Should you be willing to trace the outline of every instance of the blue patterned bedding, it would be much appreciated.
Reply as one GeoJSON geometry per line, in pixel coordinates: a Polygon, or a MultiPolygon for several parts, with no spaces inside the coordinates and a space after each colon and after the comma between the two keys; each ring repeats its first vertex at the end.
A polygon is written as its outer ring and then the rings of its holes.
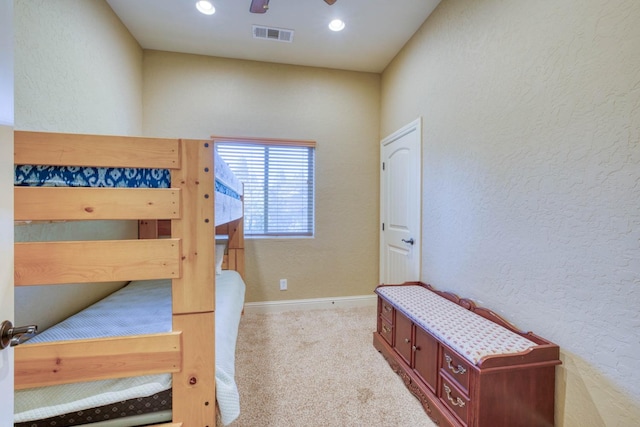
{"type": "MultiPolygon", "coordinates": [[[[169,169],[120,168],[62,166],[14,165],[14,186],[85,187],[98,187],[153,188],[171,188],[171,175],[169,169]]],[[[241,217],[243,213],[241,200],[242,192],[242,184],[230,170],[228,166],[215,150],[215,225],[223,224],[241,217]]]]}
{"type": "Polygon", "coordinates": [[[139,188],[170,188],[170,173],[168,169],[117,168],[64,166],[16,165],[14,185],[19,186],[44,186],[67,187],[116,187],[139,188]]]}
{"type": "Polygon", "coordinates": [[[215,224],[217,225],[229,222],[243,216],[243,207],[241,199],[243,192],[243,185],[237,178],[230,169],[227,163],[221,158],[216,150],[214,150],[215,188],[215,224]]]}

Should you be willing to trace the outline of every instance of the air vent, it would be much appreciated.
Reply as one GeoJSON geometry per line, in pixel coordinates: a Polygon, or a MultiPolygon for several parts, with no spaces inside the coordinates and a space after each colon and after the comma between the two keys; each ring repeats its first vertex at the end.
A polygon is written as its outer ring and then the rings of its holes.
{"type": "Polygon", "coordinates": [[[254,38],[291,43],[293,39],[294,31],[292,30],[277,28],[253,25],[253,36],[254,38]]]}

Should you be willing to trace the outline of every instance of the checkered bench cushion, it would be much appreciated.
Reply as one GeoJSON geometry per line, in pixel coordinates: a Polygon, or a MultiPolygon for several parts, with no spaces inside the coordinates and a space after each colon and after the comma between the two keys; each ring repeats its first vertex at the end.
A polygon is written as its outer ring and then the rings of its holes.
{"type": "Polygon", "coordinates": [[[427,331],[475,365],[485,356],[523,352],[537,344],[499,325],[452,302],[421,286],[415,285],[381,286],[376,289],[376,293],[387,300],[412,321],[427,331]]]}

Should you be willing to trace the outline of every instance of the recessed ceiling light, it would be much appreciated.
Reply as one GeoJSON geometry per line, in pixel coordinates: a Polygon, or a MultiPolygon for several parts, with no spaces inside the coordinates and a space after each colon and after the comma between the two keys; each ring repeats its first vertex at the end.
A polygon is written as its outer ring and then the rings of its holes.
{"type": "Polygon", "coordinates": [[[202,13],[208,15],[213,15],[215,12],[215,8],[211,2],[207,0],[201,0],[196,2],[196,8],[202,13]]]}
{"type": "Polygon", "coordinates": [[[345,24],[342,20],[338,19],[335,19],[331,21],[328,26],[332,31],[341,31],[345,28],[345,24]]]}

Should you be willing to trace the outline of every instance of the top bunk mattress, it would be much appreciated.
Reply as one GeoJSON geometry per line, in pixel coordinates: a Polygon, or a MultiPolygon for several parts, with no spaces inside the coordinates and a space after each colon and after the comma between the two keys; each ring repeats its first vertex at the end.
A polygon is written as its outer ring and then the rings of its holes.
{"type": "MultiPolygon", "coordinates": [[[[171,188],[171,182],[170,169],[121,168],[65,166],[29,165],[14,165],[14,186],[47,187],[97,187],[120,188],[171,188]]],[[[243,184],[233,173],[226,162],[220,156],[214,149],[215,189],[215,225],[227,223],[243,216],[242,198],[243,192],[243,184]]]]}
{"type": "Polygon", "coordinates": [[[104,187],[115,188],[119,187],[134,188],[171,188],[170,170],[166,169],[124,168],[65,166],[30,165],[15,165],[14,186],[21,186],[78,187],[104,187]]]}
{"type": "Polygon", "coordinates": [[[243,206],[242,202],[243,188],[243,184],[233,173],[226,162],[220,156],[214,148],[215,190],[215,224],[218,225],[226,223],[239,218],[243,216],[243,206]]]}

